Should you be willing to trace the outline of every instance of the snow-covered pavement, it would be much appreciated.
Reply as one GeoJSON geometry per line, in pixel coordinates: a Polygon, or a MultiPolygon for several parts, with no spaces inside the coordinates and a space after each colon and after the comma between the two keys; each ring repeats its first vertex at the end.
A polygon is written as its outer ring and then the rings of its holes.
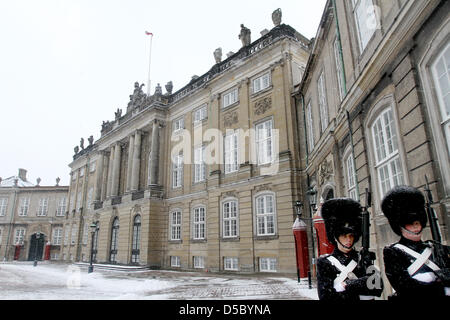
{"type": "Polygon", "coordinates": [[[318,300],[316,288],[308,289],[307,282],[298,283],[296,279],[292,278],[258,275],[238,275],[151,270],[131,271],[103,270],[95,268],[94,272],[89,274],[85,266],[55,263],[39,263],[35,268],[31,262],[5,262],[0,264],[0,299],[7,300],[129,300],[202,299],[210,300],[227,299],[238,300],[261,299],[318,300]]]}

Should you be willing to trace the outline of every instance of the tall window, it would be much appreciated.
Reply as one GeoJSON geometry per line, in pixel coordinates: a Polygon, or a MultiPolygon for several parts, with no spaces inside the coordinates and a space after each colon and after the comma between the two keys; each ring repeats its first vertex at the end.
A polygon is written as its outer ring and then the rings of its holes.
{"type": "Polygon", "coordinates": [[[25,229],[23,228],[17,228],[15,232],[14,243],[16,245],[23,245],[25,237],[25,229]]]}
{"type": "Polygon", "coordinates": [[[267,235],[275,235],[275,215],[274,196],[271,194],[267,194],[256,197],[256,212],[257,234],[258,236],[267,235]]]}
{"type": "Polygon", "coordinates": [[[328,126],[329,121],[328,108],[326,96],[326,90],[325,83],[324,72],[322,72],[319,77],[318,82],[318,88],[319,108],[320,112],[321,128],[321,132],[324,132],[325,130],[328,126]]]}
{"type": "Polygon", "coordinates": [[[442,119],[441,123],[444,134],[446,136],[448,148],[448,153],[450,156],[450,44],[448,44],[437,57],[431,67],[433,78],[435,84],[435,88],[439,103],[441,118],[442,119]]]}
{"type": "Polygon", "coordinates": [[[71,236],[71,243],[73,246],[76,242],[77,232],[77,225],[75,224],[72,225],[71,236]]]}
{"type": "Polygon", "coordinates": [[[230,200],[232,201],[227,201],[223,203],[223,237],[226,238],[233,237],[237,237],[238,235],[238,221],[237,208],[238,204],[236,200],[230,200]]]}
{"type": "Polygon", "coordinates": [[[272,136],[273,120],[268,120],[264,122],[256,125],[256,143],[258,164],[266,164],[272,162],[273,154],[273,145],[272,136]]]}
{"type": "Polygon", "coordinates": [[[62,235],[63,229],[60,227],[56,227],[58,228],[53,229],[52,236],[52,244],[55,245],[61,245],[62,243],[62,235]]]}
{"type": "Polygon", "coordinates": [[[86,220],[86,222],[84,222],[83,226],[82,243],[83,245],[87,245],[88,241],[89,228],[89,224],[86,220]]]}
{"type": "Polygon", "coordinates": [[[5,216],[6,214],[7,206],[8,202],[8,198],[0,198],[0,216],[5,216]]]}
{"type": "Polygon", "coordinates": [[[92,187],[90,187],[87,194],[87,201],[86,206],[88,210],[91,210],[91,208],[93,197],[94,188],[92,187]]]}
{"type": "Polygon", "coordinates": [[[118,243],[119,223],[119,219],[116,217],[113,222],[112,226],[111,235],[110,257],[109,261],[113,263],[117,262],[118,243]]]}
{"type": "Polygon", "coordinates": [[[378,176],[379,184],[382,196],[393,187],[404,183],[402,167],[398,150],[397,131],[396,125],[395,125],[391,108],[385,110],[377,117],[372,126],[373,141],[375,149],[375,156],[376,168],[378,176]]]}
{"type": "Polygon", "coordinates": [[[337,37],[334,42],[334,51],[336,70],[336,74],[338,82],[338,86],[340,101],[342,101],[345,96],[345,80],[343,72],[344,71],[343,67],[342,54],[340,47],[339,40],[337,37]]]}
{"type": "Polygon", "coordinates": [[[178,132],[182,130],[183,128],[184,130],[184,118],[180,118],[173,121],[173,132],[178,132]]]}
{"type": "Polygon", "coordinates": [[[64,216],[66,210],[67,204],[67,198],[64,196],[59,199],[59,200],[57,208],[56,216],[64,216]]]}
{"type": "Polygon", "coordinates": [[[314,148],[315,144],[314,139],[314,132],[313,121],[312,112],[311,101],[307,104],[306,111],[306,125],[307,135],[308,147],[308,151],[311,152],[314,148]]]}
{"type": "Polygon", "coordinates": [[[172,174],[173,184],[173,188],[181,187],[182,185],[183,171],[183,153],[180,153],[174,157],[172,167],[173,167],[172,174]]]}
{"type": "Polygon", "coordinates": [[[206,211],[205,207],[194,208],[194,212],[193,219],[194,219],[193,224],[193,236],[194,240],[205,239],[206,235],[205,230],[206,232],[206,211]]]}
{"type": "Polygon", "coordinates": [[[195,183],[200,182],[205,180],[206,176],[206,166],[204,161],[204,157],[205,149],[203,146],[199,146],[194,149],[194,181],[195,183]]]}
{"type": "Polygon", "coordinates": [[[66,225],[65,229],[64,240],[64,245],[67,245],[69,241],[69,236],[70,232],[69,225],[66,225]]]}
{"type": "Polygon", "coordinates": [[[136,215],[134,219],[133,226],[132,248],[132,258],[131,262],[134,263],[139,263],[140,261],[140,250],[141,230],[141,217],[140,215],[136,215]]]}
{"type": "Polygon", "coordinates": [[[378,25],[374,6],[372,0],[352,0],[353,8],[353,12],[358,36],[360,52],[362,53],[370,40],[376,29],[378,25]]]}
{"type": "Polygon", "coordinates": [[[238,101],[238,90],[239,89],[235,88],[230,91],[224,94],[223,96],[222,103],[222,107],[225,108],[231,105],[232,105],[238,101]]]}
{"type": "Polygon", "coordinates": [[[76,209],[77,211],[81,209],[82,205],[82,193],[81,191],[77,193],[76,209]]]}
{"type": "Polygon", "coordinates": [[[182,218],[181,211],[173,211],[172,213],[171,211],[170,224],[170,239],[173,240],[181,240],[181,220],[182,218]]]}
{"type": "Polygon", "coordinates": [[[21,203],[19,210],[19,216],[27,216],[28,214],[29,207],[30,203],[30,198],[22,198],[20,203],[21,203]]]}
{"type": "Polygon", "coordinates": [[[252,84],[253,86],[253,93],[256,93],[265,89],[269,87],[270,85],[270,74],[269,72],[253,80],[252,84]]]}
{"type": "Polygon", "coordinates": [[[37,213],[37,216],[46,216],[48,211],[48,203],[49,199],[47,198],[43,198],[39,199],[39,205],[37,213]]]}
{"type": "Polygon", "coordinates": [[[354,166],[353,156],[351,152],[345,160],[346,170],[347,183],[347,187],[348,197],[349,197],[355,200],[358,200],[358,197],[356,189],[356,174],[354,166]]]}
{"type": "Polygon", "coordinates": [[[200,123],[205,119],[207,118],[207,106],[206,104],[201,107],[197,109],[193,112],[193,121],[194,125],[196,125],[200,123]]]}
{"type": "Polygon", "coordinates": [[[238,169],[238,135],[237,131],[233,131],[233,133],[229,134],[226,135],[224,141],[224,152],[225,174],[237,171],[238,169]]]}

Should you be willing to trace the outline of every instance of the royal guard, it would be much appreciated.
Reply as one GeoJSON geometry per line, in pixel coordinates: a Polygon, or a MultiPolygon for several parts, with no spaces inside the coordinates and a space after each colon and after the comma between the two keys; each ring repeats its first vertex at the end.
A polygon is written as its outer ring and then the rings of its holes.
{"type": "Polygon", "coordinates": [[[379,272],[374,268],[375,273],[371,274],[367,274],[367,269],[358,263],[359,259],[359,255],[354,246],[361,236],[362,232],[362,219],[361,217],[362,209],[360,204],[351,198],[336,198],[325,201],[322,207],[322,214],[325,224],[326,232],[328,239],[335,247],[334,251],[331,254],[322,256],[317,260],[317,271],[318,293],[320,300],[349,301],[365,300],[368,298],[373,299],[374,296],[381,296],[383,285],[379,272]],[[372,281],[374,277],[377,277],[376,281],[372,281]]]}
{"type": "Polygon", "coordinates": [[[385,273],[395,292],[389,299],[432,298],[443,298],[450,295],[449,247],[434,241],[422,241],[422,232],[427,224],[427,216],[424,196],[418,189],[407,186],[397,186],[387,193],[381,203],[382,211],[388,220],[393,232],[400,236],[400,240],[396,243],[385,247],[383,251],[384,257],[385,273]]]}

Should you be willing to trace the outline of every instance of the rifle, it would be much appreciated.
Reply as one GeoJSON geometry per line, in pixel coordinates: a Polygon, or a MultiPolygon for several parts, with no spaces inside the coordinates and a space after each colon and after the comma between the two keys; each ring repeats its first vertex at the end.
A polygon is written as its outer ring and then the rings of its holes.
{"type": "Polygon", "coordinates": [[[369,251],[370,247],[370,218],[368,208],[372,207],[371,206],[371,194],[367,187],[365,190],[365,196],[366,204],[362,208],[362,248],[360,251],[360,259],[359,264],[367,274],[367,268],[373,265],[376,258],[376,256],[374,252],[369,251]]]}
{"type": "Polygon", "coordinates": [[[434,210],[431,206],[433,204],[433,200],[431,191],[429,187],[427,176],[425,174],[425,182],[426,180],[425,191],[426,199],[425,208],[427,216],[430,226],[431,233],[433,240],[431,241],[433,244],[433,259],[439,266],[443,268],[447,267],[448,261],[449,261],[448,254],[446,247],[442,245],[442,240],[440,231],[438,223],[439,223],[438,219],[434,210]]]}

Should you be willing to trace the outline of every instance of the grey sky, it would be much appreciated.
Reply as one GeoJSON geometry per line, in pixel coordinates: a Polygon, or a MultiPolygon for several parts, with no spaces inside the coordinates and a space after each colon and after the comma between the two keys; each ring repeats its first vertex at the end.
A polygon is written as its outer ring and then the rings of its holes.
{"type": "Polygon", "coordinates": [[[242,46],[238,37],[241,23],[252,30],[252,42],[260,37],[260,31],[266,28],[270,30],[273,26],[271,15],[276,8],[282,9],[282,22],[291,26],[308,38],[315,37],[326,0],[276,0],[241,1],[173,0],[165,1],[143,0],[16,0],[0,2],[0,106],[1,110],[0,131],[0,177],[5,178],[17,174],[19,166],[28,170],[28,180],[35,184],[37,176],[42,179],[41,185],[53,185],[57,176],[61,178],[60,184],[67,186],[74,147],[84,138],[86,147],[88,136],[93,135],[95,140],[99,139],[102,120],[114,120],[114,112],[118,107],[125,111],[135,81],[147,84],[150,40],[145,34],[146,30],[153,33],[151,61],[151,93],[158,82],[163,87],[169,80],[174,83],[174,92],[188,83],[193,75],[202,75],[214,65],[213,51],[218,47],[222,48],[224,59],[229,51],[237,52],[242,46]]]}

